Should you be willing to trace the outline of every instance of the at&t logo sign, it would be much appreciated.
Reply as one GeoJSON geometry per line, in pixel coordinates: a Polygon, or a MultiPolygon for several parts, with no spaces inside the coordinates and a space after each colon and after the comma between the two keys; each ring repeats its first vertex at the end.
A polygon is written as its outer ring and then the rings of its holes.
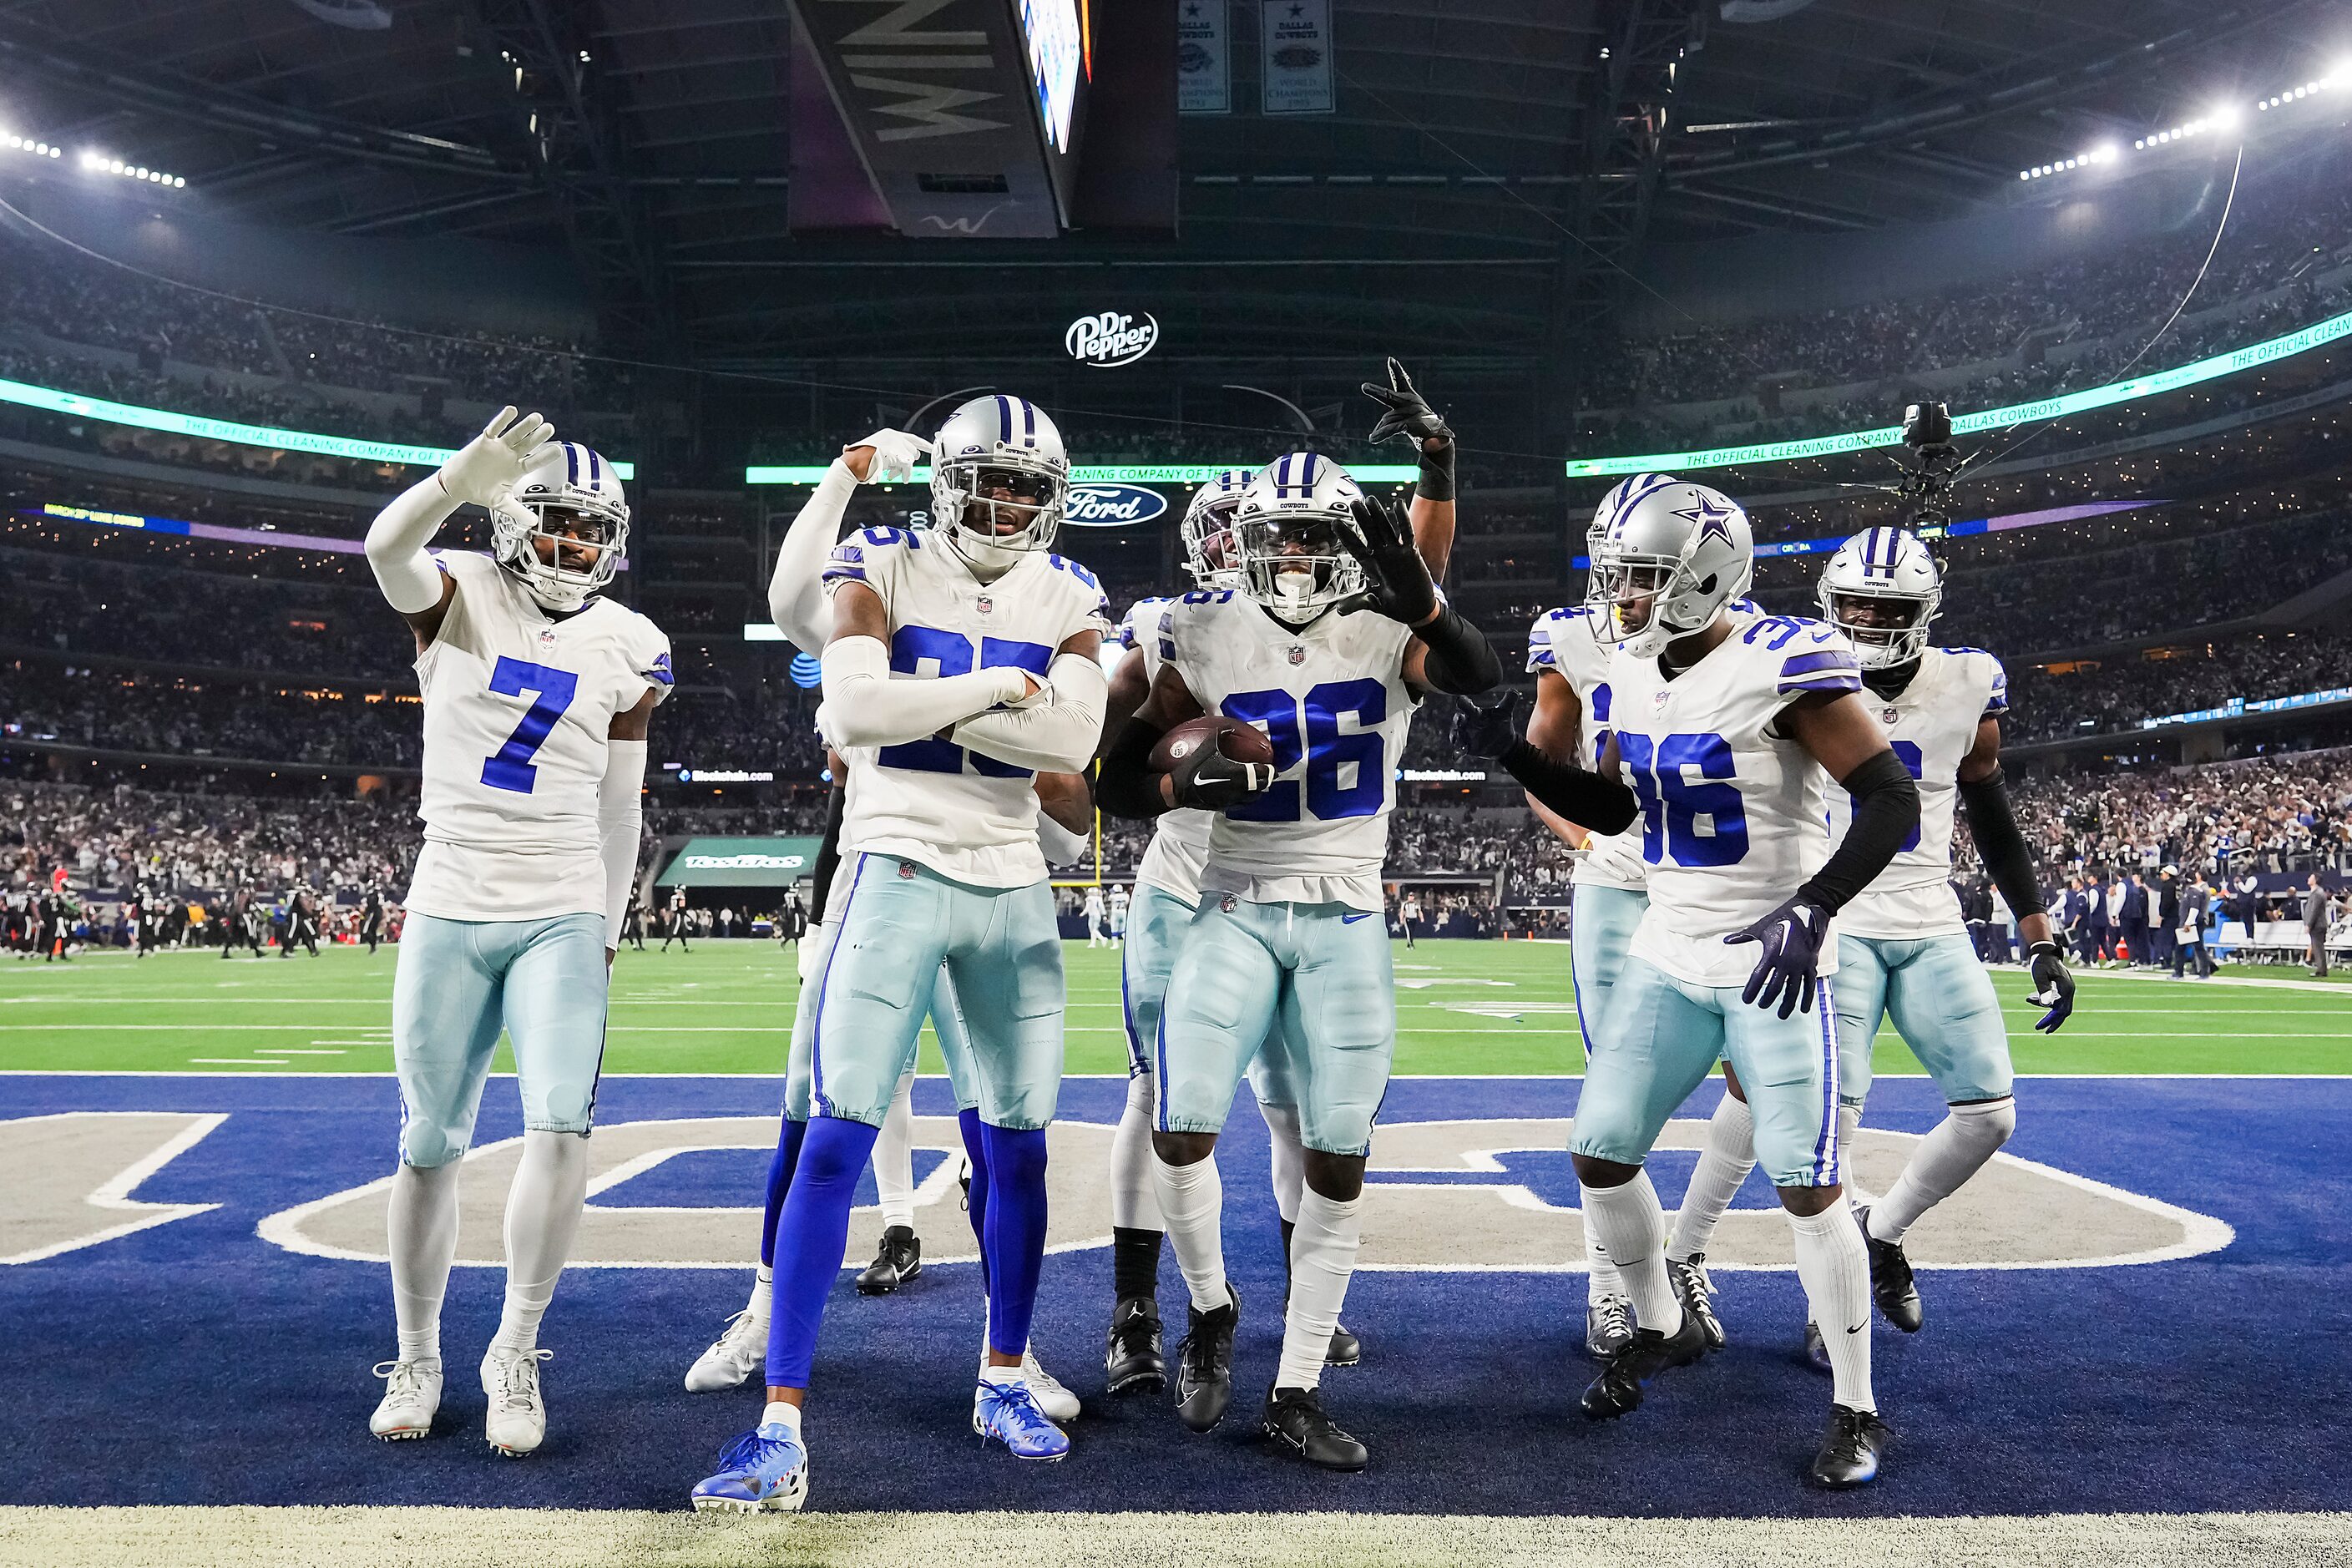
{"type": "Polygon", "coordinates": [[[1150,352],[1157,341],[1159,331],[1155,319],[1147,312],[1139,319],[1123,312],[1107,311],[1079,318],[1069,324],[1065,336],[1066,350],[1075,360],[1093,367],[1111,367],[1132,363],[1150,352]]]}

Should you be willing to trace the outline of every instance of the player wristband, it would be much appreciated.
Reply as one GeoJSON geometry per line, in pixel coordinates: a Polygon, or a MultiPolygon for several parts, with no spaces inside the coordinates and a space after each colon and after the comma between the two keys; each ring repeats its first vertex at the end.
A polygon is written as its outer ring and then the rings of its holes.
{"type": "Polygon", "coordinates": [[[1456,497],[1455,464],[1456,449],[1455,443],[1448,439],[1433,454],[1423,447],[1419,451],[1419,471],[1416,479],[1415,492],[1417,498],[1435,502],[1453,502],[1456,497]]]}

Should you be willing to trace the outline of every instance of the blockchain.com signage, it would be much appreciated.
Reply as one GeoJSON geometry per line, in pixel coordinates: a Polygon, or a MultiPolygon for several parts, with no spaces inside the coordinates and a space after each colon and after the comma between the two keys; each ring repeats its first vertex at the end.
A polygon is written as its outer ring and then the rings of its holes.
{"type": "Polygon", "coordinates": [[[1139,361],[1156,345],[1160,331],[1155,319],[1148,312],[1134,314],[1115,310],[1107,310],[1076,319],[1066,330],[1064,346],[1073,360],[1092,368],[1114,368],[1139,361]]]}
{"type": "Polygon", "coordinates": [[[821,840],[811,837],[698,837],[691,839],[677,853],[656,879],[657,885],[694,887],[733,886],[785,886],[813,875],[821,840]]]}

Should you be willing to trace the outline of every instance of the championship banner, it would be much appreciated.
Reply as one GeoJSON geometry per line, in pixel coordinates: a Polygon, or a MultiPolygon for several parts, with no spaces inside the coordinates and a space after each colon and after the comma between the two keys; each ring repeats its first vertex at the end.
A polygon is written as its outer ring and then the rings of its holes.
{"type": "Polygon", "coordinates": [[[1231,111],[1229,0],[1181,0],[1178,18],[1178,105],[1180,115],[1223,114],[1231,111]]]}
{"type": "Polygon", "coordinates": [[[814,837],[705,837],[691,838],[655,879],[658,886],[714,887],[787,886],[813,875],[822,841],[814,837]]]}
{"type": "Polygon", "coordinates": [[[1334,110],[1328,0],[1262,0],[1262,112],[1268,116],[1328,113],[1334,110]]]}

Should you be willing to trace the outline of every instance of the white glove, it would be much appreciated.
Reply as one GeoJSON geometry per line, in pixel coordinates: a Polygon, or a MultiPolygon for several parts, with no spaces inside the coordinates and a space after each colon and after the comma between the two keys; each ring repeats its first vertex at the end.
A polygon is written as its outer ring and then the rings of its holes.
{"type": "Polygon", "coordinates": [[[845,450],[853,450],[861,446],[873,448],[873,455],[865,483],[887,483],[911,480],[914,465],[932,456],[932,443],[906,432],[885,427],[845,450]]]}
{"type": "Polygon", "coordinates": [[[517,418],[517,409],[509,405],[493,416],[482,432],[446,461],[437,472],[443,492],[455,501],[488,507],[506,495],[555,439],[554,428],[537,412],[517,418]]]}

